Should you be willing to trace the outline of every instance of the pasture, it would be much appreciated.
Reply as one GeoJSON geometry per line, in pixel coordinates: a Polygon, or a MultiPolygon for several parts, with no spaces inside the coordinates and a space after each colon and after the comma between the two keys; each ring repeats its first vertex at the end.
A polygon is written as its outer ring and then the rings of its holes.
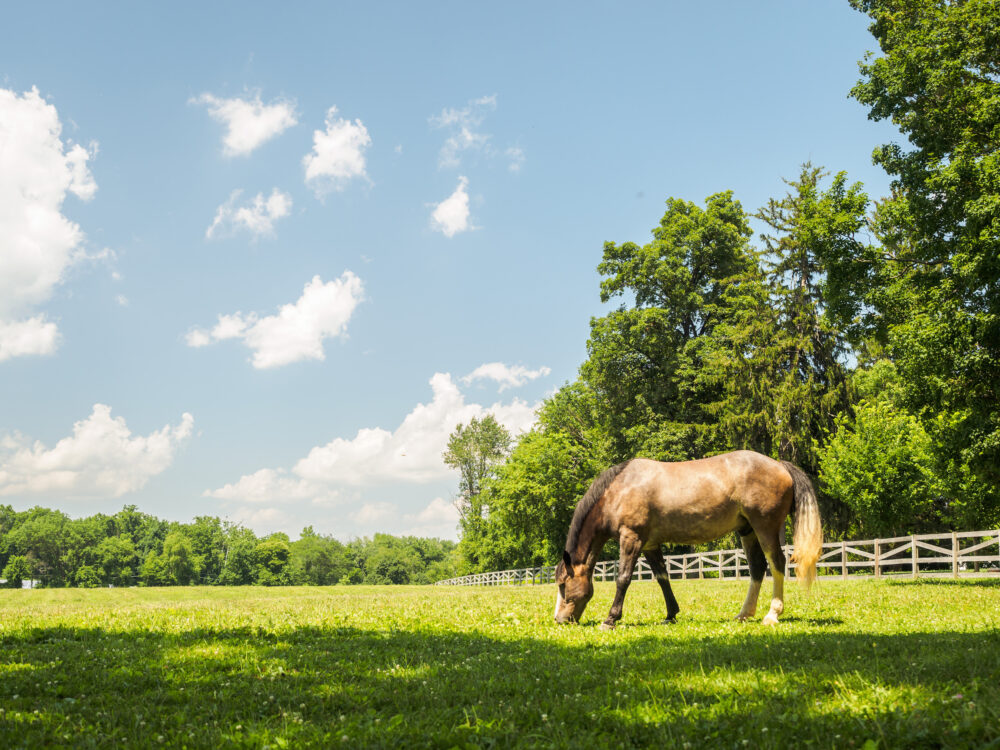
{"type": "Polygon", "coordinates": [[[619,628],[607,633],[597,628],[613,595],[613,584],[600,584],[580,627],[553,625],[554,587],[455,588],[451,587],[205,588],[0,591],[0,747],[441,747],[971,747],[1000,746],[1000,581],[823,581],[810,596],[791,588],[779,627],[734,622],[747,582],[675,581],[681,612],[677,625],[660,625],[665,610],[655,582],[633,583],[619,628]]]}

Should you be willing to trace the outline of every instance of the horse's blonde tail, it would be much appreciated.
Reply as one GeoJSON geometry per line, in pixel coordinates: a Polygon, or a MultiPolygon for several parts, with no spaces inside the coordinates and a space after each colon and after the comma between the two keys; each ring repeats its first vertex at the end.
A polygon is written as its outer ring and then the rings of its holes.
{"type": "Polygon", "coordinates": [[[808,476],[799,468],[790,462],[782,461],[781,463],[791,476],[794,484],[794,516],[793,539],[794,551],[791,558],[796,564],[795,577],[807,590],[816,579],[817,563],[822,552],[822,530],[818,502],[814,486],[808,476]]]}

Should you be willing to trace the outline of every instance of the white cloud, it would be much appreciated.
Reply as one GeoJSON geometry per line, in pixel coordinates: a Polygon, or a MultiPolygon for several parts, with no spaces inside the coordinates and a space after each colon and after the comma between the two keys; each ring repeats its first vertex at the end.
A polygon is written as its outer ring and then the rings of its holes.
{"type": "Polygon", "coordinates": [[[397,510],[395,506],[389,503],[383,502],[367,502],[362,505],[356,510],[347,515],[356,525],[369,526],[381,525],[387,520],[396,516],[397,510]]]}
{"type": "Polygon", "coordinates": [[[98,189],[87,165],[97,152],[96,143],[87,148],[78,144],[62,143],[62,128],[56,108],[42,99],[37,89],[33,88],[22,95],[0,88],[0,255],[0,360],[16,356],[52,353],[58,342],[57,326],[40,315],[19,319],[34,312],[34,308],[48,300],[70,266],[87,257],[81,247],[84,236],[79,226],[61,214],[62,204],[68,192],[83,200],[90,200],[98,189]]]}
{"type": "Polygon", "coordinates": [[[348,519],[354,524],[356,533],[363,535],[370,535],[376,532],[390,533],[400,536],[412,536],[428,538],[440,538],[457,540],[457,529],[459,521],[459,513],[454,504],[436,496],[427,506],[415,513],[404,513],[395,504],[382,501],[368,501],[347,515],[348,519]]]}
{"type": "Polygon", "coordinates": [[[210,331],[195,328],[186,335],[187,345],[194,347],[203,347],[214,341],[239,338],[253,351],[252,363],[255,368],[262,369],[280,366],[307,359],[325,360],[323,340],[345,335],[347,324],[354,310],[363,299],[363,285],[359,277],[346,270],[339,279],[324,283],[318,275],[305,285],[302,295],[295,303],[283,305],[276,315],[260,317],[254,312],[244,316],[239,312],[229,315],[219,315],[217,325],[210,331]]]}
{"type": "Polygon", "coordinates": [[[209,116],[226,126],[227,130],[223,138],[223,154],[229,157],[247,155],[264,143],[278,135],[288,128],[297,124],[297,120],[294,101],[279,100],[267,105],[263,104],[258,91],[251,100],[238,98],[220,99],[206,92],[191,102],[208,105],[209,116]]]}
{"type": "Polygon", "coordinates": [[[30,444],[19,436],[6,436],[0,440],[0,496],[50,494],[58,493],[60,497],[116,497],[141,488],[154,476],[164,471],[172,462],[177,449],[192,433],[193,417],[185,412],[178,426],[167,426],[146,436],[133,436],[122,417],[112,418],[110,406],[95,403],[90,417],[74,424],[72,436],[61,439],[51,450],[38,441],[30,444]]]}
{"type": "Polygon", "coordinates": [[[472,372],[462,378],[462,382],[466,384],[485,379],[494,381],[498,383],[500,392],[512,387],[518,387],[531,380],[550,375],[551,371],[549,367],[543,366],[536,370],[530,370],[520,365],[508,366],[500,362],[493,362],[481,365],[472,372]]]}
{"type": "Polygon", "coordinates": [[[43,315],[23,320],[6,322],[0,319],[0,362],[18,356],[51,354],[57,348],[59,337],[57,326],[53,323],[47,322],[43,315]]]}
{"type": "Polygon", "coordinates": [[[326,490],[315,486],[304,480],[288,477],[283,470],[275,470],[264,468],[253,474],[241,477],[237,482],[226,485],[216,490],[204,493],[208,496],[226,500],[236,500],[253,503],[264,503],[283,502],[306,499],[313,500],[326,490]]]}
{"type": "Polygon", "coordinates": [[[357,177],[367,178],[366,170],[365,151],[372,142],[366,128],[360,119],[353,121],[336,117],[337,107],[331,107],[327,112],[324,131],[315,130],[313,136],[314,146],[312,151],[302,159],[305,170],[305,180],[320,195],[332,189],[342,190],[351,179],[357,177]]]}
{"type": "Polygon", "coordinates": [[[432,500],[428,505],[417,514],[404,516],[404,520],[411,525],[402,531],[401,534],[422,537],[457,539],[457,529],[459,522],[459,512],[453,503],[438,497],[432,500]]]}
{"type": "Polygon", "coordinates": [[[315,447],[293,466],[292,471],[264,469],[246,476],[218,490],[205,491],[205,496],[252,502],[274,501],[282,497],[321,499],[346,486],[368,486],[389,483],[424,483],[449,478],[454,473],[442,460],[449,436],[457,426],[490,413],[516,436],[528,430],[534,424],[536,406],[519,399],[506,403],[498,402],[489,407],[467,402],[448,373],[436,373],[430,381],[433,396],[431,402],[417,404],[394,430],[374,427],[360,429],[353,438],[337,438],[324,445],[315,447]]]}
{"type": "Polygon", "coordinates": [[[474,228],[470,224],[469,196],[467,192],[468,181],[466,177],[460,176],[457,188],[449,197],[435,206],[431,216],[431,224],[432,228],[450,238],[457,234],[474,228]]]}
{"type": "Polygon", "coordinates": [[[490,412],[515,433],[523,432],[534,423],[534,407],[520,400],[487,408],[477,404],[468,404],[448,373],[436,373],[430,380],[433,396],[431,403],[417,405],[394,431],[377,428],[363,428],[351,439],[337,438],[325,445],[314,448],[293,468],[294,474],[316,482],[361,485],[390,481],[424,482],[449,476],[451,472],[442,461],[441,455],[446,448],[448,437],[457,425],[490,412]]]}
{"type": "Polygon", "coordinates": [[[219,206],[212,224],[206,231],[206,238],[210,239],[218,235],[234,233],[242,229],[250,232],[255,238],[273,235],[275,221],[290,214],[292,200],[290,195],[274,188],[270,196],[266,198],[263,193],[259,193],[247,204],[236,207],[236,202],[243,190],[234,190],[227,201],[219,206]]]}
{"type": "Polygon", "coordinates": [[[246,507],[235,509],[229,516],[229,520],[253,530],[259,536],[266,536],[279,531],[283,531],[292,537],[301,527],[292,516],[280,508],[270,507],[265,508],[246,507]]]}
{"type": "Polygon", "coordinates": [[[496,110],[496,94],[469,101],[466,106],[460,109],[445,108],[440,115],[430,117],[430,123],[434,128],[450,130],[450,134],[443,145],[439,154],[439,167],[444,168],[460,166],[462,153],[468,151],[482,151],[488,147],[491,135],[477,131],[488,113],[496,110]]]}
{"type": "Polygon", "coordinates": [[[505,154],[508,159],[508,169],[512,172],[519,172],[525,161],[525,155],[522,148],[515,146],[506,148],[505,154]]]}

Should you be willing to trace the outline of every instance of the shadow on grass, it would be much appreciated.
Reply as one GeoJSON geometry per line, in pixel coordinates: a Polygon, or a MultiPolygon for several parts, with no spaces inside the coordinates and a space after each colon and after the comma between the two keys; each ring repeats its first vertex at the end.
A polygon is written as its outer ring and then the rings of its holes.
{"type": "Polygon", "coordinates": [[[31,629],[0,640],[0,747],[87,746],[290,747],[344,745],[373,747],[652,746],[785,746],[845,747],[872,738],[889,747],[979,746],[1000,734],[995,706],[1000,705],[1000,633],[947,632],[872,636],[821,630],[762,637],[758,627],[722,638],[685,634],[682,626],[619,638],[590,631],[573,645],[523,637],[504,640],[467,632],[369,630],[332,626],[271,631],[253,628],[195,628],[177,633],[60,627],[31,629]]]}

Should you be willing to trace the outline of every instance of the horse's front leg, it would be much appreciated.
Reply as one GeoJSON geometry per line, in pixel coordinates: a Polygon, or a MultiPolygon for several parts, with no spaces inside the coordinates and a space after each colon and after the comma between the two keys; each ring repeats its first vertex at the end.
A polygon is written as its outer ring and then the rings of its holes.
{"type": "Polygon", "coordinates": [[[624,598],[631,581],[634,569],[642,550],[642,543],[637,534],[627,529],[621,531],[619,542],[620,548],[619,570],[616,580],[616,594],[607,618],[602,624],[602,629],[612,629],[621,618],[624,598]]]}

